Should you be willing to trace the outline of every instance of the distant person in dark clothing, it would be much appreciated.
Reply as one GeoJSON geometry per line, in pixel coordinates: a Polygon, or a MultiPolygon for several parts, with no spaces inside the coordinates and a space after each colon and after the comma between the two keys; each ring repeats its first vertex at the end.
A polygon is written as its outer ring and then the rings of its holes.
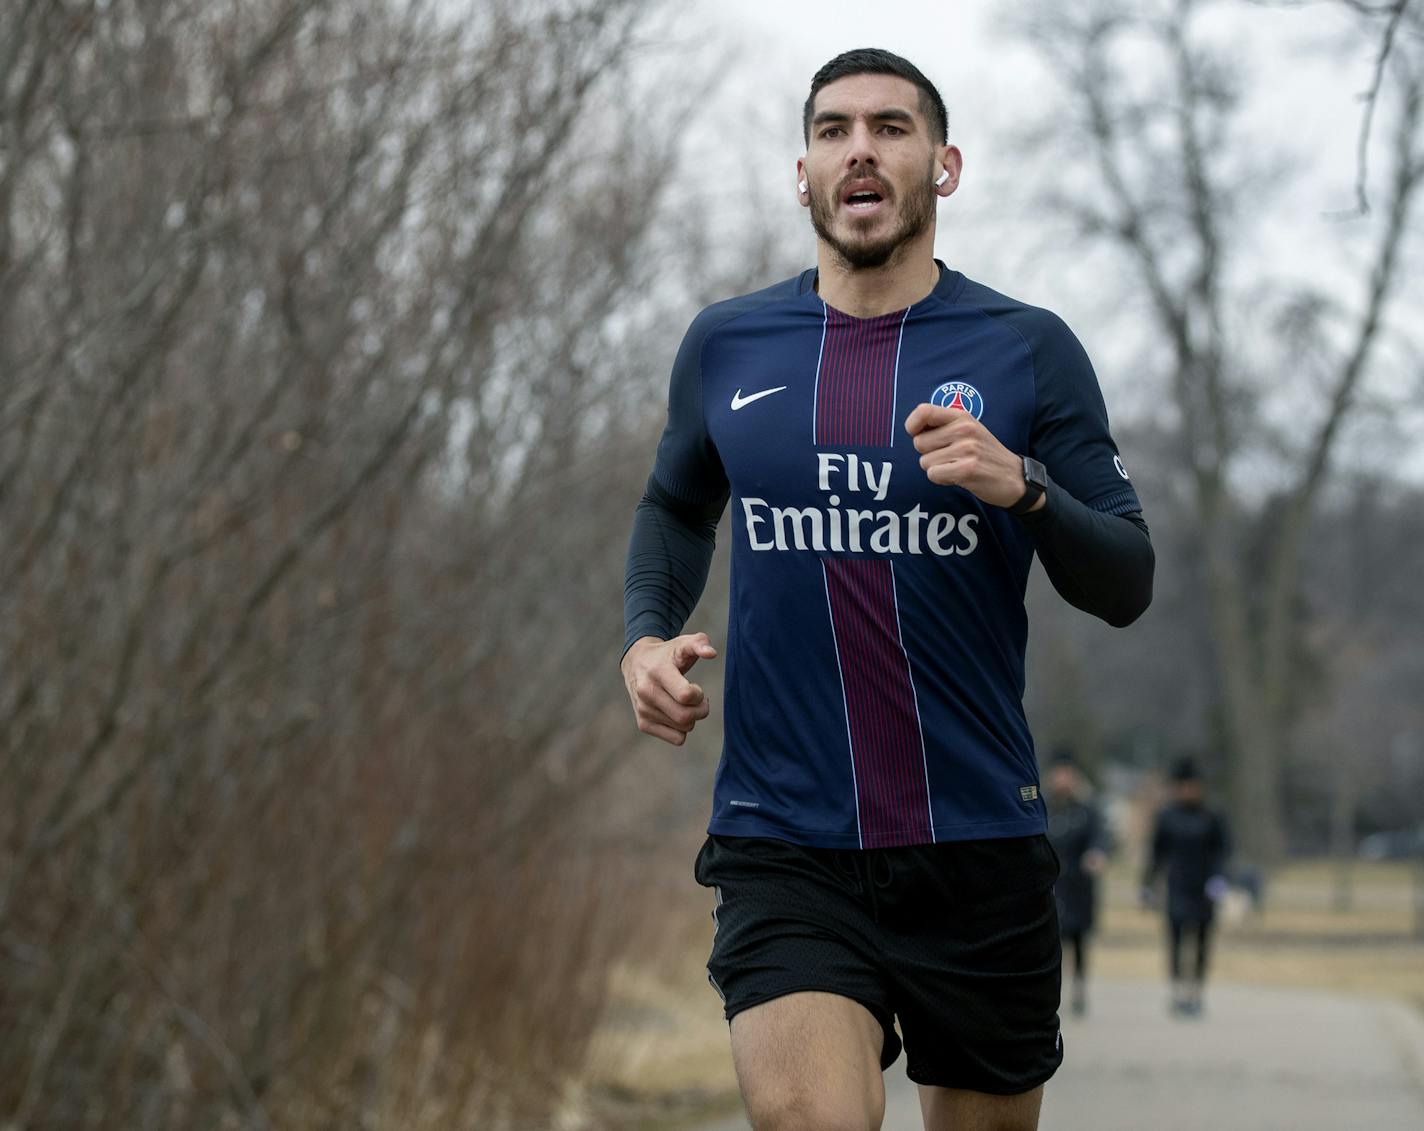
{"type": "Polygon", "coordinates": [[[1144,904],[1156,904],[1155,880],[1164,871],[1167,879],[1166,913],[1172,993],[1171,1010],[1178,1016],[1195,1016],[1201,1013],[1203,984],[1206,976],[1215,903],[1227,892],[1226,867],[1230,841],[1224,818],[1205,804],[1201,774],[1190,758],[1179,761],[1171,773],[1173,801],[1158,813],[1142,889],[1144,904]],[[1183,954],[1189,941],[1195,949],[1189,972],[1183,954]]]}
{"type": "Polygon", "coordinates": [[[1081,1017],[1087,1009],[1086,988],[1088,942],[1095,923],[1097,876],[1106,868],[1111,841],[1100,810],[1093,803],[1077,761],[1070,750],[1060,748],[1050,760],[1048,804],[1048,835],[1060,861],[1060,872],[1055,888],[1060,934],[1065,952],[1071,949],[1073,957],[1071,1011],[1081,1017]]]}

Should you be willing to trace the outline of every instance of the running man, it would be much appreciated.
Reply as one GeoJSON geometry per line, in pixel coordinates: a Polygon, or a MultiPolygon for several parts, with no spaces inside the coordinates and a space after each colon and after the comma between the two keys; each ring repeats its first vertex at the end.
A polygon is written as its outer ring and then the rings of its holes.
{"type": "Polygon", "coordinates": [[[1097,880],[1107,866],[1111,840],[1101,812],[1093,802],[1078,763],[1072,752],[1066,748],[1058,750],[1049,761],[1048,816],[1048,835],[1059,860],[1060,872],[1055,888],[1060,935],[1066,952],[1071,948],[1073,958],[1070,1008],[1075,1016],[1085,1016],[1087,1009],[1088,944],[1096,922],[1097,880]]]}
{"type": "Polygon", "coordinates": [[[1165,873],[1167,889],[1165,905],[1171,991],[1169,1007],[1174,1016],[1195,1017],[1202,1013],[1215,905],[1227,892],[1226,865],[1229,852],[1229,837],[1225,820],[1205,803],[1202,777],[1193,759],[1182,758],[1171,773],[1173,801],[1157,815],[1149,857],[1142,884],[1142,903],[1150,906],[1157,902],[1154,884],[1159,873],[1165,873]],[[1193,954],[1189,963],[1184,953],[1190,943],[1193,954]]]}
{"type": "Polygon", "coordinates": [[[1118,626],[1132,622],[1150,603],[1154,556],[1138,500],[1113,443],[1096,377],[1080,344],[1057,316],[994,292],[933,258],[937,202],[957,189],[962,165],[938,91],[912,63],[882,50],[852,50],[817,72],[804,108],[805,154],[796,163],[795,192],[817,235],[817,265],[768,289],[709,306],[692,322],[673,365],[666,427],[633,528],[625,584],[625,679],[640,730],[679,746],[711,707],[689,670],[718,655],[708,634],[682,630],[706,582],[717,522],[730,501],[733,549],[722,755],[707,838],[694,867],[698,882],[714,889],[716,931],[708,974],[724,1001],[740,1089],[756,1131],[866,1131],[882,1124],[885,1070],[904,1047],[930,1131],[1036,1128],[1043,1084],[1059,1066],[1060,952],[1052,890],[1057,873],[1024,709],[1025,587],[1034,551],[1067,601],[1118,626]]]}

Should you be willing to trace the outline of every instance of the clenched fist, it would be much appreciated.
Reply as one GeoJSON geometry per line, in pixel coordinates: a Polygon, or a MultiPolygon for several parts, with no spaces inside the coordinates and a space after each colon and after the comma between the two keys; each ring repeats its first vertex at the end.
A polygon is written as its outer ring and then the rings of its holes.
{"type": "Polygon", "coordinates": [[[697,722],[709,715],[710,705],[702,689],[685,676],[698,659],[714,659],[717,654],[706,633],[695,633],[661,641],[654,637],[642,637],[629,648],[621,663],[624,680],[632,702],[639,731],[680,747],[697,722]]]}
{"type": "MultiPolygon", "coordinates": [[[[973,415],[960,409],[921,403],[906,418],[905,427],[921,457],[919,463],[933,483],[963,487],[985,503],[1007,508],[1019,502],[1027,489],[1021,456],[1012,453],[973,415]]],[[[1046,496],[1040,498],[1030,510],[1036,510],[1045,504],[1046,496]]]]}

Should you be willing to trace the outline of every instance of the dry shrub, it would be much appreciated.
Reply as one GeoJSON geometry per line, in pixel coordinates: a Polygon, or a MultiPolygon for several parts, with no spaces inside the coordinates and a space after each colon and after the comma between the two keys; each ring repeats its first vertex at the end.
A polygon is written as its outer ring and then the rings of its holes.
{"type": "Polygon", "coordinates": [[[17,1128],[486,1128],[539,1124],[580,1065],[603,998],[606,970],[639,921],[623,823],[661,795],[612,796],[607,785],[631,741],[616,670],[623,545],[647,459],[646,406],[689,303],[660,230],[660,187],[675,162],[677,97],[632,120],[619,112],[650,17],[632,0],[469,4],[280,0],[237,5],[35,3],[7,22],[0,82],[0,594],[0,762],[9,793],[0,813],[0,1125],[17,1128]]]}

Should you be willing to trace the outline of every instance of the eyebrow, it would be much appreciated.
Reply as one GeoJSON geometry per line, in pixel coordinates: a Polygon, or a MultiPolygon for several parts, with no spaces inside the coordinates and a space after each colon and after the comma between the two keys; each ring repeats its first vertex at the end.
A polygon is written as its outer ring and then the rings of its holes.
{"type": "MultiPolygon", "coordinates": [[[[889,107],[867,114],[869,118],[880,121],[892,121],[913,123],[914,117],[909,111],[896,107],[889,107]]],[[[824,124],[850,121],[851,115],[843,111],[829,109],[816,112],[812,120],[812,126],[817,127],[824,124]]]]}

